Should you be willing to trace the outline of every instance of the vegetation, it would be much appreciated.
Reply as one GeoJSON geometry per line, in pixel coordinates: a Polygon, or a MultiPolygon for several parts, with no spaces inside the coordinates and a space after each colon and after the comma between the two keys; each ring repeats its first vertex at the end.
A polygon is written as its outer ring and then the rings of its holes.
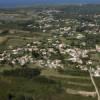
{"type": "Polygon", "coordinates": [[[35,69],[25,68],[21,68],[23,69],[18,69],[12,70],[8,71],[10,70],[5,70],[3,73],[4,76],[8,76],[21,77],[25,77],[30,78],[40,75],[40,70],[39,69],[35,69]]]}

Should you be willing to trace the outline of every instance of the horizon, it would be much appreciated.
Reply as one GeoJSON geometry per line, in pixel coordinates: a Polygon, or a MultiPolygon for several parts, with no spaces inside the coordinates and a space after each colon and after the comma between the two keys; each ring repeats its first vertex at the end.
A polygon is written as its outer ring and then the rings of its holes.
{"type": "Polygon", "coordinates": [[[60,4],[58,5],[67,4],[100,4],[100,0],[12,0],[14,1],[10,0],[0,0],[0,8],[13,7],[20,7],[27,6],[38,5],[42,5],[40,4],[45,5],[53,5],[60,4]]]}

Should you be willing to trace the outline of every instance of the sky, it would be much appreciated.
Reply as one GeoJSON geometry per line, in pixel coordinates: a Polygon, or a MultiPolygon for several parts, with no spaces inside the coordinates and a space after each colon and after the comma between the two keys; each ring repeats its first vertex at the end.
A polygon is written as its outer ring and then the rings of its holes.
{"type": "Polygon", "coordinates": [[[84,4],[89,3],[93,3],[94,5],[94,3],[98,4],[99,3],[100,5],[100,0],[0,0],[0,7],[11,7],[22,6],[26,5],[25,6],[37,4],[75,4],[80,3],[78,4],[82,3],[86,3],[84,4]]]}

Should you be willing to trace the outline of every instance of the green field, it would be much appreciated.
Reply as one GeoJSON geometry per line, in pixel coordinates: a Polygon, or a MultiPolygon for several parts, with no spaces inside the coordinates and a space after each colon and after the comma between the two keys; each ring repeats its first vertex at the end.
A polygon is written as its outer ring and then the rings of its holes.
{"type": "MultiPolygon", "coordinates": [[[[94,88],[89,77],[83,76],[79,76],[63,75],[60,74],[54,70],[42,70],[42,72],[40,76],[35,76],[31,78],[20,76],[21,77],[15,76],[14,77],[15,73],[12,73],[9,77],[8,73],[7,75],[0,75],[0,99],[7,100],[7,97],[8,99],[9,95],[13,95],[13,99],[11,100],[21,100],[17,98],[21,98],[23,95],[26,99],[24,100],[31,100],[26,98],[30,97],[28,98],[33,98],[32,100],[64,100],[68,99],[69,100],[96,100],[96,97],[94,97],[88,96],[90,97],[80,95],[78,94],[71,94],[66,92],[67,89],[71,89],[77,91],[81,91],[94,92],[94,88]]],[[[7,71],[10,72],[11,70],[7,71]]],[[[12,69],[15,70],[17,69],[12,69]]]]}

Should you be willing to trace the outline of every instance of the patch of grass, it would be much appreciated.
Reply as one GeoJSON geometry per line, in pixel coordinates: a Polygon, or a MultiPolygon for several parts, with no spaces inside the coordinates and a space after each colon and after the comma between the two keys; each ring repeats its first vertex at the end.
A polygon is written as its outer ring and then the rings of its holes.
{"type": "MultiPolygon", "coordinates": [[[[14,95],[15,97],[21,95],[27,96],[31,96],[33,99],[34,100],[67,100],[65,99],[72,100],[96,100],[96,98],[89,97],[85,97],[78,95],[67,94],[63,88],[67,88],[67,82],[71,79],[64,79],[52,77],[41,76],[30,79],[21,77],[5,76],[0,76],[0,100],[7,100],[8,94],[10,93],[14,95]]],[[[81,79],[80,81],[82,81],[81,79]]]]}
{"type": "Polygon", "coordinates": [[[5,44],[8,40],[8,38],[4,36],[1,37],[0,35],[0,44],[5,44]]]}
{"type": "Polygon", "coordinates": [[[95,78],[97,77],[94,78],[97,86],[99,90],[99,94],[100,92],[100,77],[95,78]]]}

